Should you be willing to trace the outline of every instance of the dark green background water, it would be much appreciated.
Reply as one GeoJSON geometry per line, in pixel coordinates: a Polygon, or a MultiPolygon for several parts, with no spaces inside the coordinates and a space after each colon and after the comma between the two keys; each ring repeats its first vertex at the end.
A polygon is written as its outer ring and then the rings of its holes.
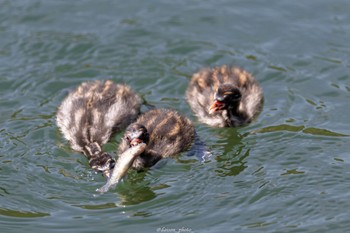
{"type": "MultiPolygon", "coordinates": [[[[0,0],[0,150],[1,176],[0,199],[0,232],[168,232],[180,229],[194,232],[350,232],[350,159],[349,155],[350,39],[350,4],[349,0],[269,1],[238,1],[226,0],[204,1],[146,1],[78,0],[72,1],[36,0],[0,0]],[[86,80],[108,79],[129,84],[152,105],[175,108],[195,121],[198,133],[213,153],[212,159],[204,164],[183,155],[179,160],[170,160],[160,168],[141,173],[130,172],[128,180],[113,191],[101,196],[95,194],[95,189],[104,184],[104,178],[93,173],[82,155],[71,150],[54,123],[56,109],[69,90],[86,80]],[[252,72],[264,88],[265,102],[263,111],[254,124],[238,129],[214,129],[201,124],[193,117],[184,97],[185,89],[192,74],[202,67],[234,63],[252,72]]],[[[117,135],[105,148],[113,153],[121,135],[117,135]]]]}

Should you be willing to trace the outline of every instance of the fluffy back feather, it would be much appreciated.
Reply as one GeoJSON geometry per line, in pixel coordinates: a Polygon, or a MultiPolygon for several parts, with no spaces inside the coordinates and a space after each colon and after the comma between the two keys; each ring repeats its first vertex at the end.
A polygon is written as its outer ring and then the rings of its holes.
{"type": "Polygon", "coordinates": [[[129,124],[136,119],[140,111],[141,100],[139,96],[134,93],[128,86],[121,84],[116,84],[109,80],[103,82],[99,81],[82,83],[64,99],[57,112],[57,124],[65,138],[70,142],[72,148],[77,151],[84,152],[84,147],[90,143],[96,142],[100,145],[105,144],[109,139],[112,133],[123,129],[129,124]]]}
{"type": "MultiPolygon", "coordinates": [[[[153,109],[140,116],[134,124],[140,124],[145,126],[149,135],[149,141],[143,154],[134,161],[133,167],[137,169],[153,166],[156,162],[162,158],[170,157],[178,154],[183,151],[187,150],[193,143],[195,136],[195,130],[191,121],[177,112],[169,109],[153,109]]],[[[123,138],[118,150],[118,154],[121,154],[130,147],[127,141],[123,138]]]]}

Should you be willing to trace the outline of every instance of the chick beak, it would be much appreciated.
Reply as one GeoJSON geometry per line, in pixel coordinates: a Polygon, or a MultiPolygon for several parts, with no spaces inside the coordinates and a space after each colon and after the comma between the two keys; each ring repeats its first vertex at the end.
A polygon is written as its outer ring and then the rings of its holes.
{"type": "Polygon", "coordinates": [[[141,137],[142,133],[143,132],[137,131],[133,131],[135,132],[129,132],[126,137],[126,138],[129,143],[130,147],[136,146],[137,145],[143,142],[139,137],[141,137]]]}
{"type": "Polygon", "coordinates": [[[213,114],[213,113],[223,109],[224,107],[224,103],[220,101],[216,100],[215,100],[213,104],[210,106],[209,110],[209,114],[213,114]]]}
{"type": "Polygon", "coordinates": [[[142,140],[138,138],[135,138],[130,141],[130,145],[131,147],[136,146],[144,141],[142,141],[142,140]]]}

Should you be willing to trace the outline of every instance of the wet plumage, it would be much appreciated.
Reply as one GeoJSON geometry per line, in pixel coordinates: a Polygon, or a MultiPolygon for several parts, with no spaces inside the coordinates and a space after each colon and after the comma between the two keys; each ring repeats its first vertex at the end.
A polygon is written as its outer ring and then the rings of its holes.
{"type": "Polygon", "coordinates": [[[113,133],[124,129],[137,118],[140,112],[141,98],[129,87],[122,84],[116,84],[109,80],[105,81],[84,82],[73,91],[64,99],[57,112],[57,124],[65,138],[69,141],[72,149],[84,153],[88,160],[91,167],[97,171],[101,171],[108,177],[109,171],[114,165],[115,161],[110,155],[102,151],[101,145],[107,143],[113,133]]]}
{"type": "Polygon", "coordinates": [[[144,168],[150,167],[157,163],[160,159],[174,156],[190,148],[195,138],[195,130],[191,121],[177,112],[172,110],[164,109],[154,109],[145,113],[138,118],[137,121],[130,125],[127,129],[119,147],[118,154],[122,154],[127,149],[140,143],[146,143],[145,151],[139,156],[135,160],[132,165],[132,167],[138,170],[142,170],[144,168]]]}
{"type": "Polygon", "coordinates": [[[202,123],[217,127],[235,127],[244,125],[250,123],[258,114],[262,110],[263,95],[262,90],[256,79],[251,74],[244,70],[237,67],[229,67],[225,65],[224,66],[212,68],[206,68],[201,70],[193,75],[186,92],[186,98],[194,113],[202,123]]]}

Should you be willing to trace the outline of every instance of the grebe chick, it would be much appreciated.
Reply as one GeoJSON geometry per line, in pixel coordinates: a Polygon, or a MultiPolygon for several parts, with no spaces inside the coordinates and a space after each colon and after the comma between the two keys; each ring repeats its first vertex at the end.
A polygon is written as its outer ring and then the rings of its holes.
{"type": "Polygon", "coordinates": [[[195,130],[191,121],[177,112],[169,109],[152,109],[139,117],[136,122],[128,126],[118,149],[118,154],[120,155],[129,148],[137,145],[141,143],[145,143],[146,147],[143,153],[134,160],[132,167],[137,170],[142,170],[156,164],[160,159],[174,156],[190,148],[195,138],[195,130]]]}
{"type": "Polygon", "coordinates": [[[57,124],[65,138],[69,141],[71,148],[84,154],[89,161],[89,164],[94,170],[103,172],[104,176],[109,177],[110,170],[114,167],[115,161],[112,156],[107,153],[103,152],[101,146],[108,142],[112,134],[126,128],[132,122],[136,120],[140,112],[141,100],[139,96],[128,86],[121,84],[116,84],[109,80],[105,81],[84,82],[68,95],[63,101],[58,109],[57,116],[57,124]]]}
{"type": "Polygon", "coordinates": [[[195,115],[197,116],[200,122],[216,127],[235,127],[244,125],[250,123],[258,114],[262,110],[263,96],[262,89],[255,78],[251,74],[244,70],[236,67],[228,67],[224,64],[223,66],[210,69],[210,68],[203,69],[193,75],[186,92],[186,98],[195,115]]]}

